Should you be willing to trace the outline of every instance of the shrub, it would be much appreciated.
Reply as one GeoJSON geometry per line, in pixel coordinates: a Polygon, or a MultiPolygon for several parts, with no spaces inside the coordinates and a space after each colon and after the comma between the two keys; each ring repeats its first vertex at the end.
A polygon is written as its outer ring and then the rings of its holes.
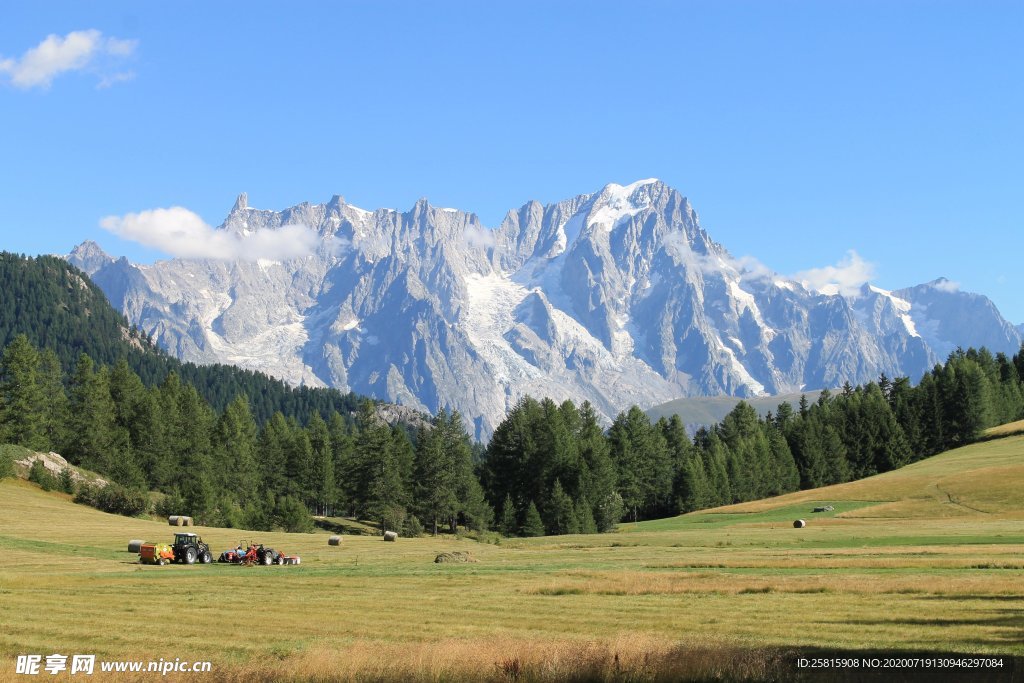
{"type": "Polygon", "coordinates": [[[311,532],[314,526],[313,521],[306,506],[299,500],[290,496],[285,496],[278,501],[276,518],[280,526],[287,532],[311,532]]]}
{"type": "Polygon", "coordinates": [[[149,496],[144,492],[127,488],[115,483],[110,483],[99,491],[96,507],[102,511],[129,516],[135,516],[146,512],[149,508],[149,496]]]}
{"type": "Polygon", "coordinates": [[[621,519],[624,511],[624,504],[621,495],[616,491],[611,493],[603,500],[599,503],[597,513],[595,517],[595,523],[599,532],[606,532],[613,531],[618,523],[621,519]]]}
{"type": "Polygon", "coordinates": [[[0,449],[0,479],[14,476],[14,471],[13,458],[6,452],[0,449]]]}
{"type": "Polygon", "coordinates": [[[57,478],[59,489],[65,493],[74,494],[76,489],[74,477],[69,467],[65,467],[61,471],[57,478]]]}
{"type": "Polygon", "coordinates": [[[48,471],[41,460],[35,460],[30,468],[28,475],[28,480],[39,485],[45,491],[51,491],[58,487],[57,479],[48,471]]]}
{"type": "Polygon", "coordinates": [[[423,526],[415,515],[410,515],[405,521],[401,533],[403,537],[414,538],[421,536],[423,534],[424,530],[423,526]]]}
{"type": "Polygon", "coordinates": [[[407,511],[403,506],[397,505],[389,505],[382,512],[382,522],[384,531],[389,530],[399,531],[403,529],[407,518],[407,511]]]}
{"type": "Polygon", "coordinates": [[[97,507],[97,503],[99,491],[98,487],[92,484],[83,483],[79,486],[74,498],[74,502],[85,505],[97,507]]]}
{"type": "Polygon", "coordinates": [[[184,514],[185,506],[185,502],[179,493],[175,492],[167,495],[157,502],[155,506],[155,513],[160,516],[167,517],[167,516],[184,514]]]}
{"type": "Polygon", "coordinates": [[[74,499],[76,503],[89,505],[105,512],[130,516],[136,516],[146,512],[150,506],[149,495],[142,491],[127,488],[115,483],[110,483],[103,487],[86,484],[80,485],[74,499]]]}

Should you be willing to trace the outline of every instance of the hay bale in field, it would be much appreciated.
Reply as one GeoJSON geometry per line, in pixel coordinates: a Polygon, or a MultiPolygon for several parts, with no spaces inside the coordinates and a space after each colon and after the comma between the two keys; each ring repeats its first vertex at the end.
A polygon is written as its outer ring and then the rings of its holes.
{"type": "Polygon", "coordinates": [[[461,551],[455,551],[451,552],[444,552],[437,555],[434,561],[436,563],[447,563],[451,562],[455,563],[464,562],[476,562],[477,560],[472,557],[469,552],[461,551]]]}
{"type": "Polygon", "coordinates": [[[328,544],[331,546],[336,546],[340,545],[342,538],[340,535],[332,535],[328,540],[328,544]]]}
{"type": "Polygon", "coordinates": [[[170,526],[184,526],[185,522],[185,516],[173,515],[168,517],[168,522],[170,526]]]}
{"type": "Polygon", "coordinates": [[[796,528],[804,528],[806,525],[806,521],[802,519],[798,519],[793,522],[793,527],[796,528]]]}
{"type": "Polygon", "coordinates": [[[818,513],[827,511],[825,510],[827,509],[823,506],[818,506],[813,509],[813,513],[818,513]]]}
{"type": "Polygon", "coordinates": [[[813,511],[814,513],[834,511],[834,507],[831,505],[824,506],[819,506],[814,508],[813,511]]]}
{"type": "Polygon", "coordinates": [[[189,516],[185,516],[184,518],[183,516],[184,522],[183,526],[193,526],[194,524],[193,518],[189,516]]]}
{"type": "Polygon", "coordinates": [[[383,540],[393,542],[397,540],[398,534],[393,531],[385,531],[383,535],[383,540]]]}
{"type": "Polygon", "coordinates": [[[128,548],[128,552],[133,553],[139,553],[144,542],[143,540],[134,539],[129,541],[128,548]]]}

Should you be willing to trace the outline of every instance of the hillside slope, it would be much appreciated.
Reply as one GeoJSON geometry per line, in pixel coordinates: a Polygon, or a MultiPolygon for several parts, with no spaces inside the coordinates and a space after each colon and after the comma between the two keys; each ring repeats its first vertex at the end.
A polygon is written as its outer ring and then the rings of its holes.
{"type": "Polygon", "coordinates": [[[986,521],[1024,520],[1024,434],[977,443],[946,452],[890,472],[838,485],[800,491],[776,497],[701,511],[673,518],[646,522],[630,527],[635,530],[666,531],[726,520],[732,524],[775,522],[804,518],[813,525],[819,521],[864,520],[899,523],[907,521],[969,521],[983,526],[986,521]],[[813,507],[832,504],[836,509],[829,513],[813,513],[813,507]]]}

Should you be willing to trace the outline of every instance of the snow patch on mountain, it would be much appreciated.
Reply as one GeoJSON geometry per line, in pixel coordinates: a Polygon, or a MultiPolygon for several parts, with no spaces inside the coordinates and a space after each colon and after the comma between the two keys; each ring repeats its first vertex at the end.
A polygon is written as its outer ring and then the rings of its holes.
{"type": "Polygon", "coordinates": [[[957,291],[945,281],[894,292],[865,285],[846,293],[869,269],[858,257],[811,273],[817,292],[750,259],[737,259],[705,233],[686,197],[653,178],[626,185],[608,184],[598,192],[547,205],[532,201],[509,213],[499,228],[482,226],[474,214],[418,202],[407,211],[360,209],[335,196],[325,204],[304,203],[281,211],[252,210],[244,193],[217,231],[233,239],[245,231],[268,236],[294,224],[307,225],[321,246],[306,255],[264,254],[246,260],[178,258],[142,267],[108,257],[96,245],[82,244],[67,259],[89,272],[115,306],[174,355],[199,363],[231,363],[277,376],[293,384],[329,385],[428,410],[457,409],[472,422],[474,435],[485,439],[522,395],[590,401],[606,420],[633,403],[647,406],[683,396],[716,395],[752,396],[874,380],[880,375],[920,377],[952,345],[986,345],[996,351],[1020,346],[1021,331],[1005,322],[987,299],[957,291]]]}

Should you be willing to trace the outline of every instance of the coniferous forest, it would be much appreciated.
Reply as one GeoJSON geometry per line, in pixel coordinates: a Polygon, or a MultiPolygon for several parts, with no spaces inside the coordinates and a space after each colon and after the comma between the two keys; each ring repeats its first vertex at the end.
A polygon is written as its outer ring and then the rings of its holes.
{"type": "Polygon", "coordinates": [[[653,422],[635,405],[604,429],[592,405],[525,398],[510,411],[485,448],[471,442],[459,414],[442,411],[415,431],[379,420],[373,402],[330,390],[295,390],[265,376],[222,366],[214,369],[179,363],[153,348],[146,336],[130,329],[83,274],[58,259],[0,256],[0,338],[6,339],[0,363],[0,441],[40,451],[51,450],[116,482],[104,492],[81,486],[77,499],[119,513],[189,514],[204,524],[261,529],[308,530],[314,514],[354,516],[405,533],[495,529],[509,536],[604,532],[623,520],[648,519],[857,479],[890,470],[976,439],[984,428],[1024,417],[1024,351],[1011,358],[981,350],[957,351],[913,385],[906,377],[823,393],[815,403],[784,404],[763,419],[742,400],[720,424],[699,430],[691,439],[678,417],[653,422]]]}

